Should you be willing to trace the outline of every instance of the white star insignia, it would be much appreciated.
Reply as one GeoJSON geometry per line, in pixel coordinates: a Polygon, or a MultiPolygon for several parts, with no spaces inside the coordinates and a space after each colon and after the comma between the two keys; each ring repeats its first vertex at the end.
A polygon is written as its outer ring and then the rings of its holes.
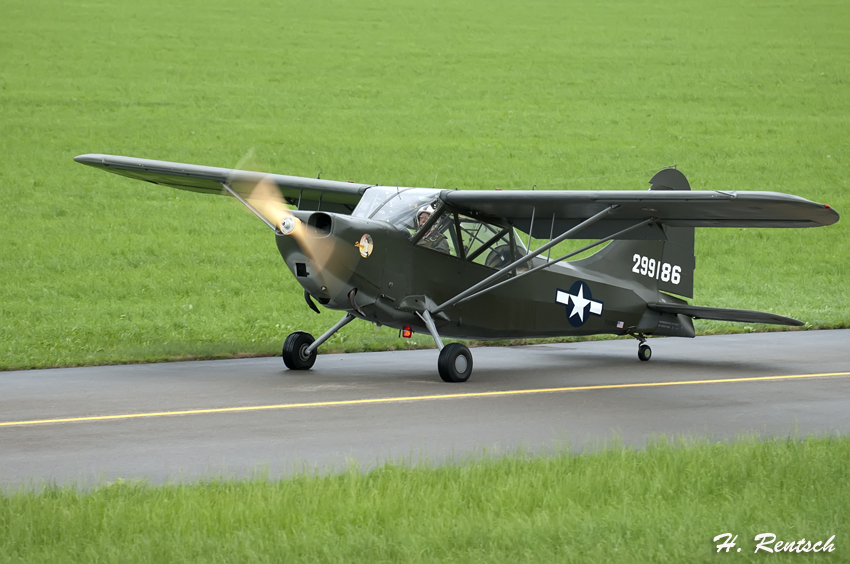
{"type": "Polygon", "coordinates": [[[578,295],[571,294],[558,290],[556,296],[556,302],[563,304],[568,306],[571,300],[573,304],[573,308],[568,317],[571,318],[577,315],[582,322],[585,320],[584,316],[588,303],[590,306],[589,312],[596,315],[601,315],[603,307],[602,302],[597,301],[590,299],[584,297],[583,292],[584,287],[582,284],[579,288],[578,295]]]}

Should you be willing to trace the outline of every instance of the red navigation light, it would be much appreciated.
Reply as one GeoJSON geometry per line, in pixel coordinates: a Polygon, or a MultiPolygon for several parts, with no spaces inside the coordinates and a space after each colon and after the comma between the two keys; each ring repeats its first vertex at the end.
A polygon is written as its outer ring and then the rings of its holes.
{"type": "Polygon", "coordinates": [[[825,209],[831,209],[829,205],[825,205],[825,209]]]}
{"type": "Polygon", "coordinates": [[[405,338],[411,338],[413,333],[410,327],[409,326],[405,326],[402,330],[402,337],[405,338]]]}

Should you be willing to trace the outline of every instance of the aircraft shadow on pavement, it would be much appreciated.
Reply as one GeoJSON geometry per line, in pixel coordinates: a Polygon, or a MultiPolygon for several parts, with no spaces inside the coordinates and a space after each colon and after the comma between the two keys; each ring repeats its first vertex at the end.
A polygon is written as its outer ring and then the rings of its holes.
{"type": "Polygon", "coordinates": [[[658,357],[647,363],[642,363],[631,354],[614,355],[577,352],[573,350],[546,350],[538,354],[522,351],[511,362],[510,355],[499,354],[498,358],[487,354],[487,348],[477,348],[475,358],[476,380],[462,386],[447,386],[434,374],[431,362],[418,359],[413,364],[401,358],[395,358],[390,362],[380,362],[378,366],[349,366],[343,371],[333,364],[326,366],[319,362],[311,371],[289,371],[284,369],[280,372],[289,381],[338,384],[364,382],[434,383],[446,387],[446,393],[458,393],[474,383],[515,382],[527,383],[536,379],[551,386],[553,378],[564,378],[564,385],[572,385],[577,375],[589,384],[598,383],[608,375],[633,375],[635,380],[664,379],[672,376],[678,379],[701,378],[732,378],[765,375],[778,375],[788,371],[785,367],[757,360],[751,362],[704,358],[658,357]]]}

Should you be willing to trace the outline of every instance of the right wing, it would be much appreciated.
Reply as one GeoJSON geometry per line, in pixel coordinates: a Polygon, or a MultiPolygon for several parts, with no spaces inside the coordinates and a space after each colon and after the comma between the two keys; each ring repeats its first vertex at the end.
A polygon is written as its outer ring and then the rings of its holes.
{"type": "Polygon", "coordinates": [[[100,154],[88,154],[74,157],[77,162],[123,176],[184,190],[218,195],[225,194],[221,183],[254,185],[264,178],[277,186],[286,202],[303,210],[319,210],[338,213],[350,214],[359,201],[363,193],[371,185],[281,175],[171,162],[100,154]]]}
{"type": "MultiPolygon", "coordinates": [[[[667,190],[626,191],[612,190],[608,191],[482,190],[478,191],[445,191],[440,195],[444,201],[461,210],[505,219],[527,234],[533,228],[532,237],[549,239],[551,232],[556,236],[610,206],[617,206],[609,215],[577,236],[583,239],[600,238],[641,220],[653,218],[655,223],[675,227],[719,227],[794,228],[830,225],[838,221],[839,215],[827,205],[816,203],[794,195],[772,192],[744,191],[738,192],[667,190]]],[[[649,228],[632,233],[629,238],[654,238],[649,228]]]]}

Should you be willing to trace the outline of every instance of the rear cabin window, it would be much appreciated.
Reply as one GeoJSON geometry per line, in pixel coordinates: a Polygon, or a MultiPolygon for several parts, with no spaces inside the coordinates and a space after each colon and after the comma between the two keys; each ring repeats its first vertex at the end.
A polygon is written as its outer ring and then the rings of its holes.
{"type": "Polygon", "coordinates": [[[457,219],[465,257],[469,261],[491,268],[498,269],[510,263],[512,258],[511,245],[511,228],[504,228],[494,225],[466,216],[458,214],[457,219]]]}
{"type": "Polygon", "coordinates": [[[512,230],[508,227],[501,227],[461,214],[449,212],[442,212],[438,210],[439,216],[431,226],[423,225],[422,229],[428,229],[422,235],[417,244],[426,248],[450,254],[489,268],[498,269],[512,262],[512,230]]]}

